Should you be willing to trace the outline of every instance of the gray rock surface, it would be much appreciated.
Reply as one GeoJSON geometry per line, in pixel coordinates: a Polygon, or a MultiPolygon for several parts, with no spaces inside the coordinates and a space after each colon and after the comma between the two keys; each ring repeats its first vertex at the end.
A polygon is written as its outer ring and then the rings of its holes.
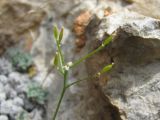
{"type": "Polygon", "coordinates": [[[111,71],[100,78],[99,83],[95,82],[94,84],[98,84],[101,88],[104,95],[109,99],[111,104],[114,105],[119,112],[119,116],[124,120],[158,120],[160,117],[159,115],[160,107],[159,108],[160,103],[159,99],[160,95],[160,60],[159,62],[160,54],[160,21],[152,18],[143,16],[132,12],[125,11],[113,14],[100,20],[95,19],[90,23],[89,28],[94,27],[94,29],[88,29],[88,39],[93,41],[88,41],[88,46],[90,46],[90,49],[94,49],[97,44],[98,40],[102,40],[114,32],[113,40],[109,46],[104,50],[100,53],[88,60],[86,64],[88,69],[89,74],[95,73],[103,65],[113,62],[116,63],[111,71]],[[101,84],[105,78],[107,78],[105,83],[101,84]],[[97,22],[101,24],[96,25],[97,22]]]}
{"type": "Polygon", "coordinates": [[[33,28],[37,28],[45,15],[45,12],[41,9],[26,2],[24,2],[20,0],[12,0],[14,1],[6,0],[1,0],[0,3],[0,18],[1,16],[0,23],[0,54],[4,53],[7,48],[14,45],[18,41],[22,39],[25,41],[25,40],[29,41],[28,39],[30,35],[27,35],[27,31],[29,30],[33,30],[33,28]]]}
{"type": "Polygon", "coordinates": [[[13,99],[13,104],[17,105],[18,106],[23,106],[24,104],[23,99],[19,97],[17,97],[13,99]]]}
{"type": "Polygon", "coordinates": [[[0,61],[0,73],[3,75],[8,75],[12,70],[12,66],[10,62],[4,58],[1,58],[0,61]]]}
{"type": "MultiPolygon", "coordinates": [[[[32,82],[36,82],[37,84],[39,83],[35,81],[30,78],[29,77],[27,74],[23,74],[19,73],[16,71],[12,70],[12,67],[13,66],[9,67],[11,70],[7,70],[6,69],[7,73],[6,75],[5,72],[0,73],[0,120],[9,120],[7,119],[15,120],[22,112],[26,111],[26,115],[27,114],[33,113],[31,117],[30,115],[30,119],[35,120],[39,120],[43,119],[42,115],[43,113],[42,111],[44,110],[42,106],[35,104],[35,102],[31,101],[26,95],[28,89],[28,85],[32,83],[32,82]],[[9,118],[7,117],[8,115],[9,117],[9,118]],[[34,112],[35,111],[37,112],[34,112]]],[[[7,59],[5,59],[7,64],[6,65],[6,66],[1,66],[1,69],[5,70],[5,68],[8,64],[11,65],[11,63],[7,61],[7,59]]],[[[0,62],[3,62],[3,61],[0,60],[0,62]]],[[[4,60],[4,58],[2,58],[3,60],[4,60]]],[[[3,63],[0,63],[1,64],[3,63]]]]}
{"type": "Polygon", "coordinates": [[[137,12],[141,14],[155,18],[160,19],[160,13],[158,11],[160,10],[159,3],[160,5],[160,1],[158,0],[133,0],[133,4],[129,6],[127,6],[129,10],[137,12]]]}
{"type": "Polygon", "coordinates": [[[0,102],[2,102],[6,100],[6,94],[4,92],[0,92],[0,102]]]}
{"type": "Polygon", "coordinates": [[[4,86],[8,81],[7,77],[4,75],[0,75],[0,81],[4,86]]]}
{"type": "Polygon", "coordinates": [[[3,114],[7,114],[16,115],[24,110],[20,107],[14,105],[12,100],[8,100],[3,102],[0,104],[0,113],[3,114]]]}

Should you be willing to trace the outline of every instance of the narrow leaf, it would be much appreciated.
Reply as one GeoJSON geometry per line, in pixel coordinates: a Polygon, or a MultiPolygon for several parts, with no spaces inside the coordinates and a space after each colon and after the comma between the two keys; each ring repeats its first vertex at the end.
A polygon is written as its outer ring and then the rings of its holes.
{"type": "Polygon", "coordinates": [[[102,74],[109,71],[109,69],[110,71],[114,64],[115,63],[113,63],[111,64],[110,64],[104,67],[99,73],[102,74]]]}
{"type": "Polygon", "coordinates": [[[62,73],[64,72],[63,68],[62,61],[61,57],[59,53],[57,53],[54,58],[53,62],[53,66],[56,67],[59,72],[62,73]]]}
{"type": "Polygon", "coordinates": [[[57,26],[54,26],[53,32],[54,34],[55,39],[58,40],[58,34],[59,34],[57,26]]]}
{"type": "Polygon", "coordinates": [[[59,35],[59,43],[61,43],[63,37],[64,29],[65,28],[62,28],[59,35]]]}
{"type": "Polygon", "coordinates": [[[64,72],[62,60],[62,58],[59,52],[58,55],[58,59],[59,57],[58,61],[58,65],[59,69],[63,74],[64,72]]]}
{"type": "Polygon", "coordinates": [[[56,54],[53,61],[53,66],[59,67],[58,66],[58,60],[59,62],[58,58],[58,54],[56,54]]]}

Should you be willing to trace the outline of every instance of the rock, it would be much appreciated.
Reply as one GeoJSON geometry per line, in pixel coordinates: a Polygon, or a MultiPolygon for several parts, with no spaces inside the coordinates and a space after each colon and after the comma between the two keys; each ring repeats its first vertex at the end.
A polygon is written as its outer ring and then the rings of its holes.
{"type": "Polygon", "coordinates": [[[9,74],[9,82],[10,84],[18,94],[22,93],[27,91],[28,84],[30,81],[28,76],[26,75],[22,75],[16,72],[13,72],[9,74]]]}
{"type": "Polygon", "coordinates": [[[13,73],[10,73],[8,77],[10,84],[14,86],[20,84],[20,83],[22,80],[21,81],[21,77],[20,73],[16,72],[11,72],[13,73]]]}
{"type": "Polygon", "coordinates": [[[84,34],[86,27],[88,24],[91,18],[91,12],[90,11],[86,11],[82,13],[75,19],[74,24],[74,31],[77,38],[75,44],[76,42],[77,49],[80,49],[84,47],[86,42],[86,38],[84,34]]]}
{"type": "Polygon", "coordinates": [[[25,92],[27,92],[28,86],[28,84],[19,84],[21,85],[17,85],[15,88],[16,92],[19,94],[25,92]]]}
{"type": "Polygon", "coordinates": [[[45,12],[41,9],[31,5],[29,3],[25,3],[17,0],[13,1],[7,0],[5,2],[1,1],[0,4],[0,12],[1,10],[0,16],[1,20],[0,21],[0,54],[2,54],[9,46],[13,46],[13,44],[22,39],[27,39],[27,37],[23,35],[29,31],[27,30],[33,30],[33,28],[37,28],[41,22],[45,14],[45,12]]]}
{"type": "Polygon", "coordinates": [[[4,115],[0,115],[0,120],[9,120],[7,116],[4,115]]]}
{"type": "Polygon", "coordinates": [[[10,99],[12,99],[16,97],[17,95],[17,90],[16,92],[13,88],[9,93],[9,95],[8,95],[10,99]]]}
{"type": "MultiPolygon", "coordinates": [[[[8,60],[4,58],[0,58],[0,71],[1,75],[8,75],[11,71],[12,73],[12,65],[8,60]]],[[[0,41],[0,43],[1,43],[1,42],[0,41]]]]}
{"type": "Polygon", "coordinates": [[[134,11],[147,16],[153,17],[159,19],[160,19],[160,12],[159,14],[160,6],[159,8],[160,1],[158,0],[151,0],[153,1],[147,0],[140,0],[142,1],[136,0],[132,0],[133,2],[133,4],[127,7],[129,10],[134,11]]]}
{"type": "Polygon", "coordinates": [[[31,112],[35,107],[35,105],[31,103],[28,99],[24,99],[24,109],[29,112],[31,112]]]}
{"type": "Polygon", "coordinates": [[[8,100],[3,102],[0,104],[0,113],[3,114],[17,115],[19,113],[23,111],[22,107],[21,107],[14,105],[12,100],[8,100]]]}
{"type": "Polygon", "coordinates": [[[104,66],[113,62],[115,63],[111,71],[101,76],[99,80],[91,81],[93,83],[89,86],[92,86],[90,90],[95,93],[95,88],[99,93],[99,98],[105,98],[107,104],[111,104],[109,111],[112,115],[111,115],[109,120],[120,120],[118,119],[127,120],[159,120],[160,103],[159,99],[160,95],[160,60],[160,21],[152,18],[143,16],[133,12],[124,11],[122,12],[116,13],[102,19],[93,18],[90,23],[87,30],[87,39],[91,41],[87,44],[90,50],[97,48],[106,37],[114,33],[112,42],[103,50],[86,61],[87,70],[90,75],[95,73],[102,69],[104,66]],[[100,83],[105,79],[106,82],[100,83]],[[114,109],[116,112],[112,113],[114,109]],[[113,118],[116,116],[118,118],[113,118]]]}
{"type": "Polygon", "coordinates": [[[38,71],[41,71],[47,68],[50,64],[51,59],[52,59],[56,49],[55,42],[53,36],[53,19],[50,17],[46,17],[44,21],[43,21],[41,26],[40,29],[40,34],[36,40],[33,44],[31,51],[31,53],[34,59],[35,64],[38,66],[38,71]]]}
{"type": "Polygon", "coordinates": [[[20,93],[19,95],[18,93],[18,97],[20,97],[22,99],[26,99],[26,98],[24,93],[20,93]]]}
{"type": "Polygon", "coordinates": [[[0,93],[0,103],[6,100],[6,94],[1,92],[0,93]]]}
{"type": "MultiPolygon", "coordinates": [[[[159,39],[160,33],[159,24],[159,20],[143,16],[133,12],[126,12],[128,11],[115,14],[103,19],[99,27],[100,28],[102,28],[98,32],[99,37],[102,37],[105,33],[110,34],[112,34],[115,30],[117,36],[115,37],[124,38],[124,37],[128,40],[124,40],[123,43],[119,43],[119,41],[117,40],[118,42],[113,43],[112,48],[112,49],[115,49],[114,46],[116,46],[119,51],[119,52],[123,52],[128,49],[128,53],[125,53],[126,56],[129,56],[129,54],[132,54],[132,57],[128,58],[130,57],[126,58],[131,60],[128,60],[128,62],[141,62],[149,61],[152,59],[158,58],[160,57],[158,53],[159,51],[158,43],[155,39],[159,39]],[[137,47],[136,51],[131,49],[125,48],[120,46],[124,44],[127,44],[127,47],[131,47],[137,44],[139,44],[141,44],[139,46],[137,45],[137,47]],[[130,41],[126,38],[130,38],[132,41],[131,40],[129,44],[128,41],[130,41]],[[135,42],[140,41],[140,43],[137,43],[135,42]],[[145,43],[146,40],[149,41],[145,43]],[[135,58],[134,57],[133,59],[134,55],[136,55],[135,58]],[[140,36],[138,37],[134,37],[136,36],[140,36]],[[143,38],[139,38],[139,37],[142,37],[143,38]],[[146,50],[145,48],[146,46],[146,50]]],[[[117,53],[113,50],[111,51],[111,56],[115,57],[115,54],[120,55],[117,57],[122,57],[119,59],[123,60],[122,56],[123,57],[122,53],[117,53]]]]}
{"type": "Polygon", "coordinates": [[[36,120],[42,120],[42,111],[41,111],[37,109],[34,110],[30,113],[31,119],[36,120]]]}
{"type": "Polygon", "coordinates": [[[2,75],[0,75],[0,82],[4,85],[8,82],[8,78],[6,76],[2,75]]]}
{"type": "Polygon", "coordinates": [[[7,83],[4,87],[5,92],[8,98],[13,98],[17,96],[17,92],[8,84],[7,83]]]}
{"type": "Polygon", "coordinates": [[[74,26],[74,30],[76,35],[79,36],[83,35],[85,31],[85,29],[88,24],[91,17],[91,12],[90,11],[86,11],[82,13],[75,19],[74,26]]]}
{"type": "Polygon", "coordinates": [[[0,92],[4,92],[4,87],[2,83],[0,81],[0,92]]]}
{"type": "Polygon", "coordinates": [[[17,97],[13,99],[13,104],[19,106],[23,106],[24,104],[23,99],[19,97],[17,97]]]}

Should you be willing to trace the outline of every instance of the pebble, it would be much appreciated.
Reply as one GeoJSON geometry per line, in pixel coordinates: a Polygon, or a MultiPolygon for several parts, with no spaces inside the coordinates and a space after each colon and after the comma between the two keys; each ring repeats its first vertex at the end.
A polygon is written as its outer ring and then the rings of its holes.
{"type": "Polygon", "coordinates": [[[4,86],[0,81],[0,92],[4,92],[4,86]]]}
{"type": "Polygon", "coordinates": [[[9,74],[8,79],[11,84],[14,85],[20,84],[21,78],[19,73],[17,72],[13,72],[9,74]]]}
{"type": "Polygon", "coordinates": [[[30,114],[31,117],[32,115],[32,119],[35,120],[42,120],[41,114],[42,116],[42,111],[41,111],[37,109],[33,110],[30,114]]]}
{"type": "Polygon", "coordinates": [[[29,112],[31,112],[35,107],[36,106],[32,104],[28,99],[24,99],[24,109],[29,112]]]}
{"type": "Polygon", "coordinates": [[[15,88],[15,90],[16,90],[18,94],[20,94],[24,92],[27,92],[28,86],[27,88],[27,84],[19,84],[21,85],[17,85],[15,88]]]}
{"type": "Polygon", "coordinates": [[[0,115],[0,120],[9,120],[7,116],[4,115],[0,115]]]}
{"type": "Polygon", "coordinates": [[[0,104],[0,113],[3,114],[8,114],[15,115],[23,111],[22,107],[21,107],[14,105],[12,100],[8,100],[3,102],[0,104]]]}
{"type": "Polygon", "coordinates": [[[10,117],[11,120],[15,120],[17,115],[23,111],[25,110],[25,111],[29,112],[34,113],[32,117],[33,117],[33,120],[41,120],[41,112],[40,114],[41,109],[37,109],[36,105],[27,99],[26,94],[28,87],[28,83],[30,82],[29,77],[26,76],[28,75],[20,75],[22,74],[15,72],[13,72],[9,74],[8,77],[4,75],[0,75],[0,120],[9,120],[10,117]],[[9,115],[9,118],[8,117],[9,115]]]}
{"type": "Polygon", "coordinates": [[[9,97],[12,99],[16,97],[17,96],[17,92],[13,89],[14,90],[10,91],[9,97]]]}
{"type": "Polygon", "coordinates": [[[3,91],[1,94],[0,92],[0,103],[6,100],[6,95],[3,91]]]}
{"type": "Polygon", "coordinates": [[[13,104],[19,106],[23,106],[24,104],[23,99],[19,97],[17,97],[13,99],[13,104]]]}
{"type": "Polygon", "coordinates": [[[7,94],[7,97],[12,99],[16,97],[17,96],[17,92],[13,89],[11,85],[7,84],[4,86],[5,93],[7,94]]]}
{"type": "Polygon", "coordinates": [[[2,75],[0,75],[0,83],[4,84],[3,85],[7,84],[8,80],[8,78],[6,76],[2,75]]]}

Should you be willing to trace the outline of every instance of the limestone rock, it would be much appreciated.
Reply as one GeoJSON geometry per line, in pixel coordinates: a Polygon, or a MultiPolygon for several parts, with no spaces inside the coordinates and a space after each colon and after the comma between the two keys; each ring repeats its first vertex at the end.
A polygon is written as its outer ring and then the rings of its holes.
{"type": "Polygon", "coordinates": [[[159,4],[160,6],[160,1],[158,0],[132,0],[133,2],[133,4],[129,6],[128,7],[129,10],[138,12],[138,13],[148,16],[160,19],[160,15],[159,11],[160,9],[159,4]]]}
{"type": "MultiPolygon", "coordinates": [[[[0,74],[3,75],[7,75],[11,72],[13,68],[12,69],[12,65],[7,59],[3,58],[0,58],[0,74]]],[[[1,42],[0,41],[0,43],[1,43],[1,42]]]]}
{"type": "MultiPolygon", "coordinates": [[[[36,81],[31,78],[30,78],[28,74],[23,74],[19,73],[13,69],[13,70],[11,69],[12,67],[13,66],[7,67],[6,63],[10,65],[11,65],[11,63],[5,59],[1,58],[0,72],[0,120],[6,120],[10,119],[13,120],[17,119],[17,118],[19,114],[23,114],[23,111],[26,111],[27,115],[28,114],[32,113],[31,120],[33,117],[33,120],[39,120],[45,117],[42,116],[44,115],[45,108],[40,105],[36,104],[34,100],[34,102],[29,98],[27,97],[26,93],[28,89],[28,84],[33,84],[31,83],[35,81],[37,83],[36,81]],[[35,111],[36,109],[36,112],[32,112],[35,111]],[[43,115],[42,112],[43,110],[43,114],[44,113],[43,115]]],[[[40,77],[36,77],[39,78],[40,80],[40,77]]]]}
{"type": "Polygon", "coordinates": [[[0,81],[0,92],[4,92],[4,86],[0,81]]]}
{"type": "MultiPolygon", "coordinates": [[[[101,94],[104,95],[117,110],[121,118],[116,118],[111,117],[111,120],[117,120],[121,119],[126,120],[157,120],[160,118],[159,114],[160,108],[160,103],[159,99],[160,95],[160,60],[160,21],[152,18],[143,16],[132,12],[125,11],[116,13],[102,19],[98,19],[94,18],[89,25],[87,34],[89,42],[88,43],[89,49],[94,49],[101,44],[101,41],[114,32],[112,43],[99,53],[95,55],[86,62],[87,69],[89,74],[94,74],[99,70],[105,65],[114,62],[115,64],[111,71],[102,76],[98,81],[94,81],[94,84],[100,87],[101,94]],[[104,78],[106,82],[101,84],[104,78]]],[[[110,111],[114,110],[112,108],[110,111]]]]}
{"type": "Polygon", "coordinates": [[[0,120],[8,120],[8,117],[3,115],[0,115],[0,120]]]}
{"type": "Polygon", "coordinates": [[[30,114],[31,118],[34,120],[42,120],[42,116],[41,118],[42,114],[42,111],[40,111],[36,109],[31,113],[30,114]]]}
{"type": "Polygon", "coordinates": [[[0,81],[3,85],[7,84],[8,80],[8,78],[6,76],[2,75],[0,75],[0,81]]]}
{"type": "Polygon", "coordinates": [[[8,100],[3,102],[0,104],[0,113],[3,114],[8,114],[15,115],[23,111],[23,108],[18,106],[14,105],[12,100],[8,100]]]}
{"type": "Polygon", "coordinates": [[[122,61],[122,60],[128,63],[145,63],[145,62],[160,58],[159,53],[160,49],[159,49],[160,29],[160,21],[155,19],[143,16],[136,13],[128,12],[123,12],[115,14],[103,19],[99,27],[100,29],[98,32],[98,37],[102,37],[103,34],[111,34],[116,31],[116,36],[114,41],[110,48],[110,54],[115,61],[118,59],[122,61]],[[123,46],[125,43],[126,47],[123,46]],[[125,55],[126,57],[123,56],[125,55]]]}
{"type": "Polygon", "coordinates": [[[0,22],[0,54],[2,54],[8,47],[13,45],[15,43],[21,39],[25,39],[23,35],[23,38],[22,35],[32,29],[38,27],[43,18],[45,14],[43,10],[37,8],[32,6],[32,5],[18,1],[19,0],[13,1],[7,0],[4,2],[5,1],[0,1],[0,22]]]}
{"type": "Polygon", "coordinates": [[[14,98],[13,103],[14,104],[18,106],[23,106],[24,104],[23,99],[19,97],[15,97],[17,98],[14,98]]]}
{"type": "Polygon", "coordinates": [[[6,100],[6,94],[1,92],[0,93],[0,102],[2,102],[6,100]]]}

